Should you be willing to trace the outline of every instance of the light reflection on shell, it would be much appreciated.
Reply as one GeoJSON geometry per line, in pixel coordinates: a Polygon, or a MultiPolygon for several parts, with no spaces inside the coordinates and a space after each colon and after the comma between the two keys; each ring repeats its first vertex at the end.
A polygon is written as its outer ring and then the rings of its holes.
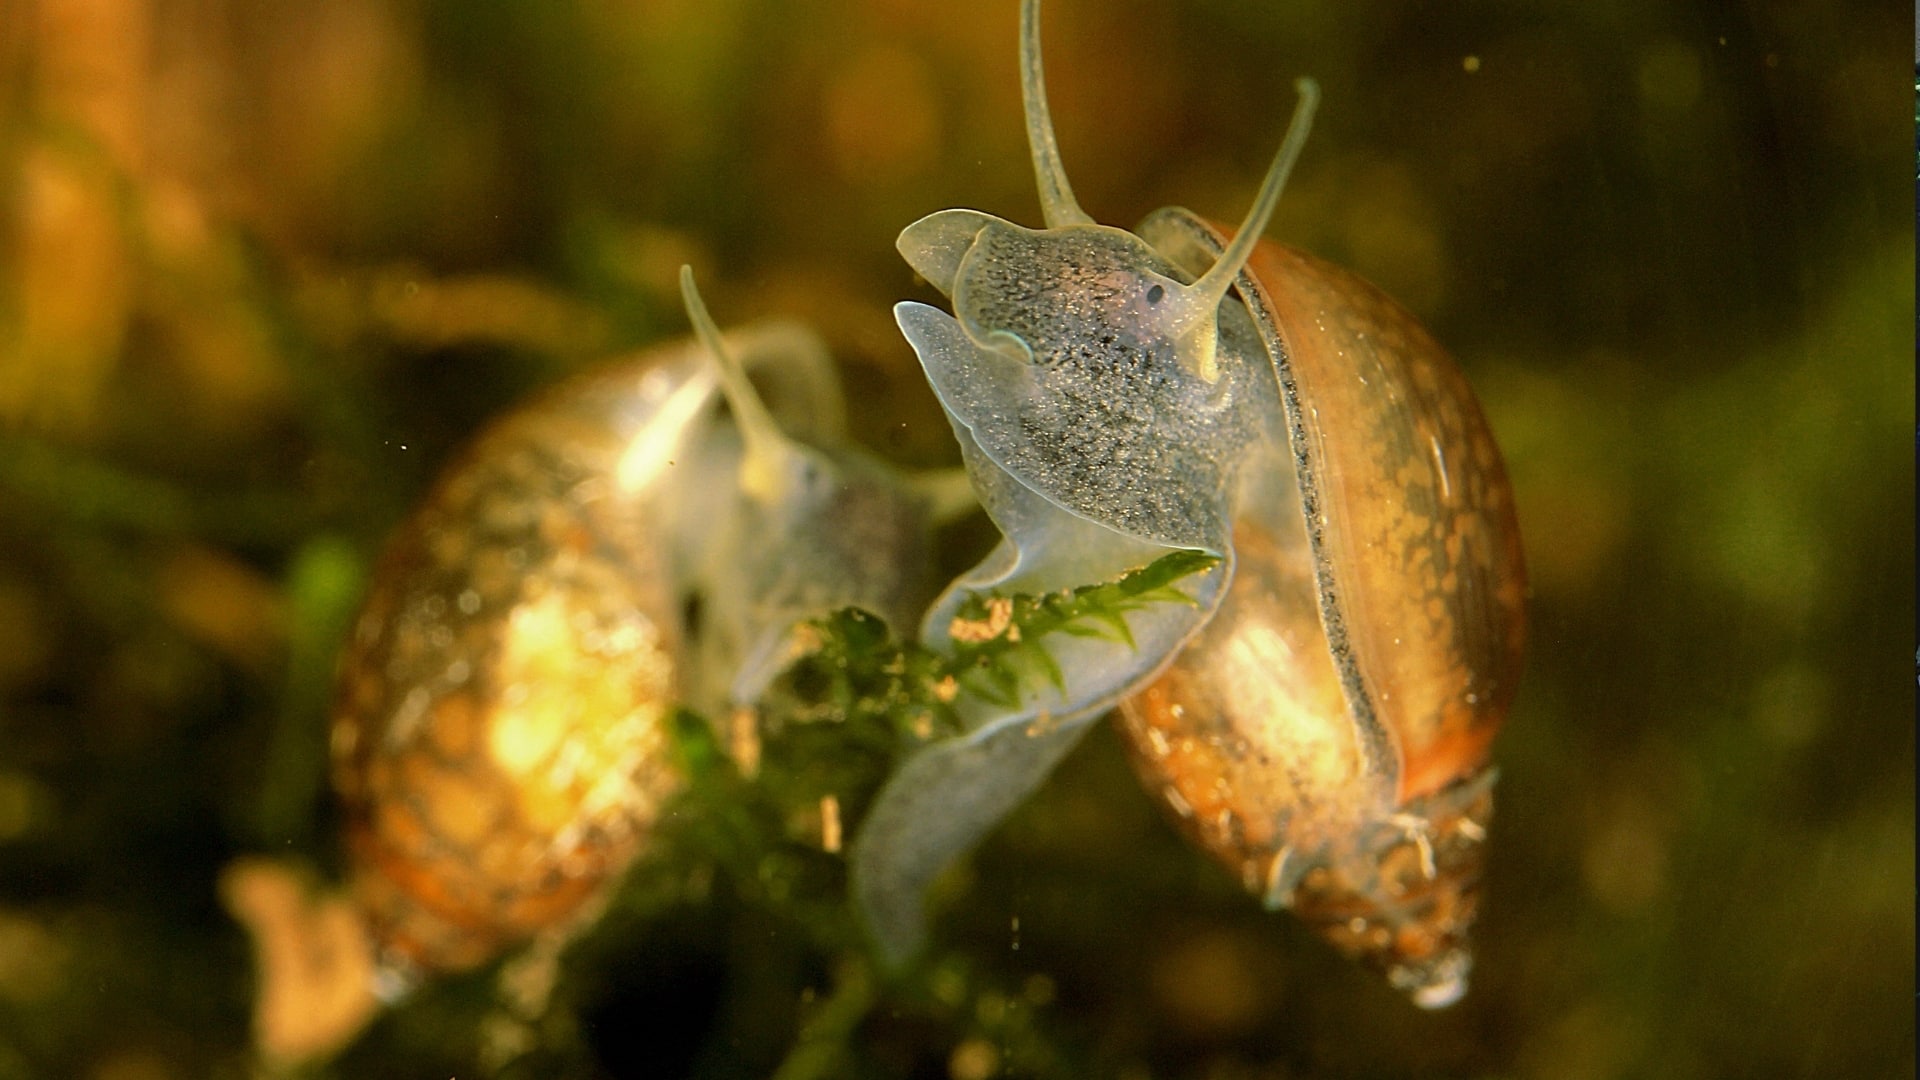
{"type": "MultiPolygon", "coordinates": [[[[1276,473],[1242,481],[1253,494],[1235,522],[1236,576],[1216,617],[1154,683],[1122,702],[1122,724],[1141,774],[1197,841],[1273,907],[1290,907],[1344,952],[1375,967],[1423,1007],[1445,1007],[1465,992],[1494,773],[1487,759],[1518,682],[1525,640],[1525,571],[1509,482],[1486,420],[1459,368],[1409,313],[1357,276],[1280,244],[1262,242],[1236,285],[1269,349],[1287,424],[1279,456],[1254,467],[1276,473]]],[[[1190,270],[1211,264],[1229,234],[1184,211],[1166,209],[1149,218],[1140,231],[1190,270]]]]}
{"type": "Polygon", "coordinates": [[[540,931],[583,916],[643,847],[647,832],[680,780],[665,763],[666,727],[678,680],[677,602],[653,534],[650,500],[611,482],[629,440],[648,417],[631,412],[643,365],[572,384],[504,420],[470,447],[388,549],[346,655],[333,737],[334,778],[346,812],[357,896],[369,920],[388,980],[474,967],[540,931]]]}
{"type": "Polygon", "coordinates": [[[1283,547],[1245,525],[1235,533],[1239,558],[1234,582],[1219,613],[1160,678],[1122,703],[1119,719],[1138,771],[1191,838],[1272,907],[1289,907],[1347,955],[1368,963],[1427,1008],[1449,1004],[1463,992],[1471,957],[1466,934],[1475,917],[1486,824],[1491,812],[1491,769],[1480,768],[1455,786],[1399,807],[1366,769],[1321,632],[1307,549],[1283,547]]]}

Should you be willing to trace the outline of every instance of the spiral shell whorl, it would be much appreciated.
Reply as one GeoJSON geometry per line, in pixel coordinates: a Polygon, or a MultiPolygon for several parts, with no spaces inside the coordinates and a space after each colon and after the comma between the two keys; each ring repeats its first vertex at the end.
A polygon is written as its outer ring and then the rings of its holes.
{"type": "Polygon", "coordinates": [[[346,657],[333,743],[335,782],[346,810],[359,894],[387,964],[397,972],[467,969],[581,909],[632,860],[662,803],[680,783],[664,763],[665,723],[680,679],[677,617],[664,553],[653,540],[651,499],[612,482],[633,424],[620,418],[637,375],[624,372],[569,386],[505,420],[470,448],[389,548],[346,657]]]}

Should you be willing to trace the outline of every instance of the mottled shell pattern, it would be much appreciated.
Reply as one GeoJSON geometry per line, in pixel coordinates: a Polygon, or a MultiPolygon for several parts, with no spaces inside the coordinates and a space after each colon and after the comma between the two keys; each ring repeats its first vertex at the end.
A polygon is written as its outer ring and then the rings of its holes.
{"type": "MultiPolygon", "coordinates": [[[[1103,562],[1065,552],[1105,551],[1105,568],[1186,546],[1218,555],[1218,568],[1191,588],[1192,606],[1137,649],[1061,662],[1070,694],[978,716],[968,736],[921,752],[884,792],[855,848],[855,886],[884,952],[909,953],[919,942],[926,883],[1041,780],[1093,717],[1116,702],[1141,775],[1196,840],[1272,906],[1288,906],[1428,1008],[1452,1003],[1464,990],[1493,775],[1487,754],[1516,687],[1524,639],[1524,571],[1509,484],[1488,427],[1460,371],[1411,315],[1358,277],[1259,236],[1304,138],[1318,89],[1302,79],[1300,109],[1246,222],[1229,232],[1176,208],[1155,213],[1134,234],[1093,223],[1072,199],[1051,129],[1038,54],[1038,0],[1023,0],[1021,44],[1028,130],[1048,228],[1033,231],[975,211],[945,210],[909,227],[898,242],[904,257],[953,300],[954,315],[912,303],[895,309],[953,423],[983,503],[1007,536],[1003,548],[949,593],[1086,580],[1103,562]]],[[[937,603],[922,632],[937,648],[945,607],[937,603]]]]}
{"type": "Polygon", "coordinates": [[[701,336],[564,385],[498,422],[457,459],[388,548],[345,656],[332,739],[335,785],[345,808],[356,893],[370,923],[389,996],[426,973],[470,969],[538,933],[581,921],[641,850],[665,803],[681,786],[666,754],[669,712],[681,702],[720,718],[776,670],[788,630],[798,620],[851,604],[899,617],[925,600],[917,579],[928,563],[926,507],[888,472],[839,443],[839,392],[825,353],[811,335],[790,325],[767,326],[720,338],[686,276],[682,281],[701,336]],[[784,421],[816,445],[783,435],[743,372],[751,365],[778,391],[784,421]],[[864,528],[841,528],[851,506],[864,528]],[[695,628],[683,616],[694,605],[703,612],[695,628]],[[716,416],[722,390],[731,410],[716,416]]]}
{"type": "MultiPolygon", "coordinates": [[[[1263,241],[1238,287],[1257,323],[1270,329],[1292,462],[1268,462],[1267,490],[1247,493],[1236,532],[1238,574],[1218,615],[1155,683],[1122,701],[1122,724],[1143,775],[1200,843],[1275,907],[1291,907],[1347,952],[1371,963],[1423,1005],[1447,1005],[1464,991],[1492,783],[1489,750],[1517,686],[1524,643],[1524,568],[1510,490],[1499,453],[1464,376],[1413,317],[1358,277],[1287,247],[1263,241]],[[1275,490],[1271,477],[1289,474],[1297,491],[1275,490]]],[[[1140,226],[1164,250],[1206,266],[1226,242],[1222,229],[1171,209],[1140,226]]]]}
{"type": "Polygon", "coordinates": [[[653,395],[637,394],[641,377],[623,372],[566,388],[501,422],[473,445],[388,548],[346,654],[333,738],[335,786],[346,809],[357,890],[386,959],[397,969],[466,969],[574,913],[629,862],[678,778],[664,766],[665,713],[678,696],[683,645],[667,553],[654,539],[655,499],[623,492],[616,478],[629,439],[666,421],[633,399],[666,399],[698,369],[696,355],[650,362],[653,395]]]}
{"type": "Polygon", "coordinates": [[[845,448],[829,361],[803,331],[777,327],[722,338],[682,276],[698,339],[566,386],[502,421],[452,467],[388,552],[345,660],[333,754],[362,897],[390,978],[471,967],[541,930],[584,918],[637,853],[680,780],[666,763],[667,717],[678,702],[718,718],[753,701],[794,655],[791,627],[806,617],[858,605],[950,652],[963,606],[1108,582],[1178,551],[1210,555],[1170,601],[1128,610],[1122,635],[1054,634],[1044,642],[1056,677],[992,697],[962,687],[952,704],[964,730],[915,750],[877,796],[850,849],[851,892],[884,960],[901,961],[922,945],[929,884],[1037,786],[1098,718],[1115,709],[1141,776],[1192,837],[1271,906],[1288,907],[1428,1008],[1463,994],[1494,778],[1489,748],[1513,697],[1523,653],[1525,578],[1509,484],[1487,425],[1461,372],[1412,316],[1358,277],[1260,237],[1305,138],[1319,91],[1306,79],[1290,130],[1244,223],[1228,231],[1177,208],[1152,214],[1135,233],[1097,224],[1074,202],[1053,136],[1040,62],[1038,0],[1022,0],[1021,62],[1028,131],[1047,226],[1036,231],[970,209],[933,213],[902,232],[899,251],[953,306],[901,303],[894,311],[953,427],[975,496],[1004,536],[989,555],[926,605],[930,504],[896,473],[845,448]],[[744,373],[752,366],[777,407],[778,423],[744,373]]]}

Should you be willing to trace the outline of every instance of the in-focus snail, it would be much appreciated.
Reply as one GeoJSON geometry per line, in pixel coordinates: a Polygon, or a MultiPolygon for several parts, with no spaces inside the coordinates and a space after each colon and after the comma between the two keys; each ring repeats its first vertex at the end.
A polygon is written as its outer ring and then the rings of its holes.
{"type": "Polygon", "coordinates": [[[901,620],[923,603],[928,517],[924,498],[841,439],[839,390],[825,352],[808,332],[772,325],[720,337],[683,270],[682,288],[699,337],[563,386],[497,423],[452,466],[386,552],[345,658],[333,738],[334,780],[346,810],[356,884],[392,992],[426,972],[469,969],[538,932],[584,917],[636,854],[679,780],[664,754],[669,710],[682,701],[715,718],[752,699],[782,664],[788,630],[799,620],[852,604],[901,620]],[[792,437],[784,434],[744,372],[756,367],[792,437]],[[730,406],[727,420],[715,417],[718,388],[730,406]]]}
{"type": "Polygon", "coordinates": [[[1094,718],[1120,700],[1142,774],[1200,841],[1273,904],[1294,906],[1349,952],[1369,959],[1422,1005],[1443,1006],[1464,990],[1465,943],[1492,780],[1486,753],[1516,685],[1524,635],[1524,573],[1510,491],[1498,452],[1464,377],[1411,316],[1357,277],[1259,237],[1306,135],[1318,88],[1302,79],[1300,108],[1245,223],[1231,233],[1178,208],[1155,212],[1135,233],[1096,224],[1074,202],[1050,127],[1038,50],[1038,0],[1023,0],[1021,50],[1028,130],[1047,228],[1033,231],[973,210],[944,210],[908,227],[897,244],[910,264],[952,300],[955,315],[907,302],[895,311],[951,421],[982,500],[1006,540],[934,605],[922,628],[928,645],[943,648],[958,604],[983,594],[1038,593],[1108,579],[1180,548],[1204,551],[1219,561],[1183,584],[1189,600],[1127,615],[1130,640],[1057,641],[1058,683],[1024,688],[1012,705],[978,698],[958,703],[968,733],[917,753],[890,781],[854,845],[855,890],[883,952],[903,957],[921,941],[923,895],[932,878],[1038,784],[1094,718]]]}

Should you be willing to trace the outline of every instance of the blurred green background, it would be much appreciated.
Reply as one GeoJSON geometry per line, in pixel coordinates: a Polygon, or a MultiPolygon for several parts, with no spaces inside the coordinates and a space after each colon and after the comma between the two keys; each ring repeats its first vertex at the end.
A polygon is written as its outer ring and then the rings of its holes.
{"type": "MultiPolygon", "coordinates": [[[[944,893],[943,963],[923,996],[878,997],[843,1033],[851,1069],[873,1076],[1682,1078],[1914,1076],[1913,281],[1905,7],[1825,0],[1495,4],[1048,0],[1047,63],[1064,157],[1081,201],[1099,220],[1126,225],[1167,202],[1237,220],[1279,139],[1300,73],[1320,79],[1326,104],[1270,234],[1360,270],[1425,318],[1477,386],[1515,477],[1534,585],[1535,646],[1507,732],[1474,989],[1458,1008],[1425,1015],[1241,892],[1156,815],[1103,727],[944,893]]],[[[332,657],[377,547],[458,443],[531,390],[606,357],[685,332],[673,275],[687,260],[723,324],[779,314],[817,325],[845,366],[859,435],[903,464],[950,463],[951,437],[888,310],[900,298],[934,299],[891,250],[897,230],[928,211],[966,205],[1037,224],[1015,82],[1015,5],[895,0],[341,0],[303,7],[252,0],[27,0],[0,13],[0,1078],[248,1076],[252,957],[215,891],[220,868],[246,853],[338,866],[321,768],[332,657]]],[[[577,1043],[549,1067],[575,1074],[763,1076],[787,1056],[834,960],[782,945],[749,908],[662,904],[595,935],[577,1043]]],[[[472,1075],[476,985],[429,995],[383,1020],[334,1075],[472,1075]]]]}

